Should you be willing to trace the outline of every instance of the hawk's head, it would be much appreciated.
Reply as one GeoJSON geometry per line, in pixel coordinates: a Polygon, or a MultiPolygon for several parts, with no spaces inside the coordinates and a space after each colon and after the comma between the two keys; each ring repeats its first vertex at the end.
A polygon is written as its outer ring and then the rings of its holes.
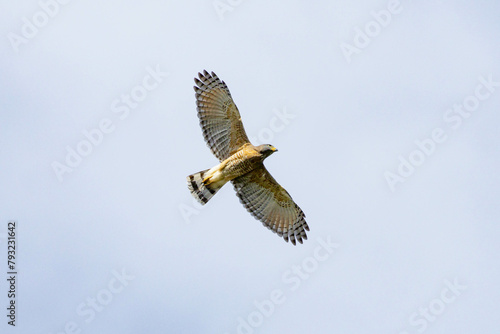
{"type": "Polygon", "coordinates": [[[264,157],[265,158],[278,151],[275,147],[269,144],[264,144],[256,147],[256,148],[264,157]]]}

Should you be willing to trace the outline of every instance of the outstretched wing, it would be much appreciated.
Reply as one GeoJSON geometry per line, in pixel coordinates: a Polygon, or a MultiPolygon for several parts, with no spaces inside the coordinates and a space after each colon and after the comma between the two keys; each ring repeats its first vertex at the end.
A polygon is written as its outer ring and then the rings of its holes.
{"type": "Polygon", "coordinates": [[[290,240],[295,246],[296,240],[300,243],[307,239],[306,231],[310,231],[305,219],[305,215],[299,207],[284,188],[280,186],[263,165],[262,165],[251,172],[232,180],[234,187],[241,202],[250,213],[267,227],[280,236],[286,241],[290,240]]]}
{"type": "Polygon", "coordinates": [[[210,75],[207,71],[203,71],[203,74],[198,73],[200,79],[194,79],[197,86],[194,86],[198,115],[205,140],[212,152],[221,162],[234,153],[245,144],[249,142],[241,121],[241,117],[237,108],[225,83],[219,79],[213,71],[210,75]]]}

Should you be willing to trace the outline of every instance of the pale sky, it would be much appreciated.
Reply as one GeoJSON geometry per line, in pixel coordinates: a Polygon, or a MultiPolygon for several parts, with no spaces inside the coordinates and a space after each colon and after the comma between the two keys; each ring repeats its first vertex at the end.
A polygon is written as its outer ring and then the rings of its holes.
{"type": "Polygon", "coordinates": [[[301,1],[111,1],[95,3],[57,0],[4,2],[0,23],[0,144],[0,264],[0,320],[1,333],[216,333],[340,333],[344,334],[497,333],[499,327],[500,277],[499,179],[500,103],[500,5],[487,1],[339,1],[308,3],[301,1]],[[262,226],[243,208],[229,183],[205,207],[195,204],[186,186],[186,175],[214,166],[218,162],[205,145],[196,114],[193,78],[204,69],[215,72],[228,85],[253,144],[271,143],[280,151],[266,160],[266,167],[305,212],[311,231],[303,245],[292,246],[262,226]],[[8,324],[7,236],[9,220],[17,221],[15,328],[8,324]]]}

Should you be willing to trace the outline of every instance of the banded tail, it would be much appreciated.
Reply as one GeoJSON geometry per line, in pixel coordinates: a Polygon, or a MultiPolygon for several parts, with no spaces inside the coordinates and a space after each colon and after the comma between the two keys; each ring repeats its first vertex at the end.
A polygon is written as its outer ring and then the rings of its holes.
{"type": "Polygon", "coordinates": [[[222,186],[220,183],[210,183],[208,184],[204,182],[204,175],[210,170],[208,169],[188,176],[187,179],[188,187],[192,195],[203,205],[207,203],[216,193],[222,186]]]}

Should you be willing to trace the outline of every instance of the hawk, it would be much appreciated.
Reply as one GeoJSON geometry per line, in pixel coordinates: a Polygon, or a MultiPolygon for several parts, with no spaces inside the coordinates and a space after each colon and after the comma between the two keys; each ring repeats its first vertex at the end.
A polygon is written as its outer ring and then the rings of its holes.
{"type": "Polygon", "coordinates": [[[217,192],[222,186],[231,181],[240,201],[249,212],[265,226],[294,245],[308,239],[305,232],[310,230],[305,220],[305,215],[289,194],[271,175],[264,166],[263,161],[277,150],[274,146],[267,144],[255,146],[250,143],[243,126],[240,114],[233,100],[226,84],[218,78],[214,72],[209,73],[205,70],[194,79],[196,86],[194,86],[198,116],[205,141],[212,152],[221,162],[215,167],[187,176],[188,187],[192,195],[204,206],[217,192]]]}

